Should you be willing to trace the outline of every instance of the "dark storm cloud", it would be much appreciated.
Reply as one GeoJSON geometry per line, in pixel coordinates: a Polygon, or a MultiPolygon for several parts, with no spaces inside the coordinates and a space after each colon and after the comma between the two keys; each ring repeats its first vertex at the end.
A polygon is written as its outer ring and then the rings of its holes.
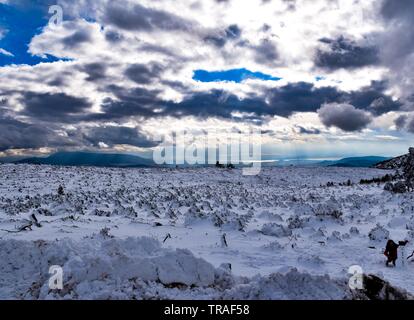
{"type": "Polygon", "coordinates": [[[105,39],[109,42],[113,43],[117,43],[123,40],[123,35],[115,31],[110,30],[105,33],[105,39]]]}
{"type": "Polygon", "coordinates": [[[395,119],[395,121],[394,122],[398,130],[406,130],[407,132],[414,133],[414,116],[402,115],[395,119]]]}
{"type": "MultiPolygon", "coordinates": [[[[311,83],[295,83],[272,89],[262,96],[255,95],[242,99],[228,92],[220,90],[189,94],[180,102],[166,101],[159,98],[159,91],[142,88],[128,89],[113,85],[104,88],[103,92],[110,93],[113,98],[106,98],[102,104],[100,113],[88,113],[90,105],[85,99],[68,96],[64,94],[36,93],[30,92],[22,95],[21,100],[25,107],[21,114],[26,116],[30,122],[40,123],[47,121],[58,126],[62,123],[90,122],[97,124],[106,121],[120,122],[131,117],[146,119],[171,116],[177,118],[192,116],[205,119],[213,117],[260,124],[269,116],[280,116],[287,117],[297,112],[318,112],[323,123],[327,126],[335,126],[345,131],[359,131],[371,122],[372,104],[382,98],[391,99],[382,93],[383,83],[374,83],[361,91],[343,92],[333,87],[316,88],[311,83]],[[241,113],[244,115],[235,117],[233,112],[241,113]],[[339,105],[323,105],[327,103],[339,103],[339,105]]],[[[67,131],[67,137],[56,136],[52,130],[46,126],[25,124],[14,120],[2,121],[0,132],[4,132],[1,145],[4,150],[12,148],[25,148],[79,146],[98,146],[100,141],[110,146],[117,144],[126,144],[143,147],[154,146],[151,142],[136,129],[110,126],[104,126],[85,131],[81,130],[82,134],[72,135],[67,131]]],[[[301,134],[319,134],[318,130],[299,128],[301,134]]],[[[414,123],[410,126],[406,126],[407,130],[414,131],[414,123]]],[[[400,105],[394,102],[393,109],[397,110],[400,105]]]]}
{"type": "Polygon", "coordinates": [[[287,117],[291,115],[295,112],[315,112],[322,104],[332,102],[341,101],[343,98],[342,93],[333,87],[328,87],[316,88],[310,83],[301,82],[299,83],[294,83],[278,88],[273,89],[269,91],[269,111],[273,114],[287,117]]]}
{"type": "Polygon", "coordinates": [[[269,40],[263,40],[259,45],[255,47],[250,47],[253,49],[254,53],[254,58],[257,63],[265,65],[274,65],[279,59],[279,54],[277,48],[275,44],[269,40]]]}
{"type": "Polygon", "coordinates": [[[80,71],[85,72],[89,76],[85,79],[88,81],[94,82],[105,78],[106,77],[106,73],[107,67],[102,63],[90,63],[83,65],[80,69],[80,71]]]}
{"type": "Polygon", "coordinates": [[[194,116],[202,118],[214,117],[227,118],[232,118],[231,113],[236,111],[241,112],[252,113],[258,115],[264,115],[264,111],[267,107],[266,103],[259,97],[252,97],[240,100],[237,96],[220,90],[214,90],[204,93],[197,93],[179,103],[171,103],[166,104],[167,108],[164,112],[167,115],[176,117],[189,116],[194,116]]]}
{"type": "Polygon", "coordinates": [[[388,76],[393,82],[393,85],[398,86],[403,97],[408,97],[413,94],[412,84],[414,80],[414,27],[414,1],[408,0],[383,0],[380,12],[384,26],[384,31],[377,34],[377,40],[381,47],[381,60],[384,65],[390,69],[388,76]]]}
{"type": "Polygon", "coordinates": [[[0,118],[0,151],[5,151],[9,149],[25,149],[47,147],[58,147],[74,145],[74,143],[64,137],[58,135],[48,127],[34,124],[30,124],[9,118],[0,118]]]}
{"type": "Polygon", "coordinates": [[[225,32],[228,39],[237,39],[241,36],[242,32],[238,25],[234,24],[235,25],[230,25],[226,30],[225,32]]]}
{"type": "Polygon", "coordinates": [[[316,135],[321,134],[321,131],[320,130],[316,128],[311,128],[309,129],[299,126],[297,127],[300,134],[305,134],[316,135]]]}
{"type": "Polygon", "coordinates": [[[287,6],[287,10],[291,11],[295,11],[296,10],[296,6],[297,6],[296,0],[283,0],[284,4],[285,2],[287,6]]]}
{"type": "Polygon", "coordinates": [[[411,0],[384,0],[381,9],[381,13],[383,17],[390,20],[395,19],[400,19],[401,17],[405,17],[409,18],[414,16],[414,2],[411,0]]]}
{"type": "Polygon", "coordinates": [[[179,92],[185,93],[183,92],[188,92],[188,87],[183,83],[179,81],[163,80],[161,82],[162,84],[174,89],[175,90],[179,92]]]}
{"type": "Polygon", "coordinates": [[[149,139],[149,138],[140,132],[138,128],[121,127],[113,126],[104,126],[85,129],[69,130],[64,134],[57,134],[56,130],[62,133],[66,132],[61,128],[52,124],[51,126],[39,124],[32,124],[23,122],[7,117],[0,117],[0,152],[12,149],[35,149],[44,147],[57,148],[62,150],[77,147],[99,147],[99,143],[102,142],[111,147],[119,144],[123,144],[145,148],[153,147],[159,144],[149,139]]]}
{"type": "Polygon", "coordinates": [[[413,53],[414,49],[414,1],[410,0],[384,0],[381,9],[381,14],[387,24],[387,28],[384,34],[386,43],[383,44],[388,47],[384,48],[388,53],[388,63],[397,64],[399,60],[413,53]]]}
{"type": "Polygon", "coordinates": [[[125,30],[148,31],[152,31],[157,29],[173,31],[176,30],[188,30],[191,26],[190,22],[173,14],[169,13],[165,11],[147,8],[139,4],[136,4],[131,7],[119,4],[112,3],[106,7],[104,15],[104,22],[125,30]]]}
{"type": "Polygon", "coordinates": [[[412,117],[408,123],[407,126],[407,131],[411,133],[414,133],[414,117],[412,117]]]}
{"type": "Polygon", "coordinates": [[[397,119],[396,118],[394,122],[398,130],[400,130],[404,129],[408,121],[408,116],[406,115],[401,115],[397,119]]]}
{"type": "Polygon", "coordinates": [[[132,90],[127,90],[113,85],[110,89],[117,99],[106,99],[101,107],[103,112],[98,114],[89,115],[84,119],[89,121],[110,120],[118,120],[127,117],[135,116],[139,117],[148,118],[164,117],[169,116],[180,118],[187,116],[193,116],[201,118],[217,117],[222,118],[232,118],[231,112],[235,111],[246,112],[263,115],[266,108],[266,104],[261,98],[250,98],[241,100],[236,96],[220,90],[213,90],[209,92],[197,93],[188,96],[183,101],[178,103],[170,101],[161,100],[157,96],[160,92],[148,90],[143,88],[136,88],[132,90]]]}
{"type": "Polygon", "coordinates": [[[227,41],[225,38],[219,35],[209,35],[204,38],[204,41],[213,45],[219,48],[220,48],[224,47],[227,41]]]}
{"type": "Polygon", "coordinates": [[[156,53],[164,55],[171,58],[172,57],[179,58],[179,56],[172,50],[168,48],[164,47],[160,45],[149,44],[145,44],[141,46],[140,47],[139,49],[147,53],[156,53]]]}
{"type": "Polygon", "coordinates": [[[77,68],[76,69],[72,69],[60,71],[61,72],[56,72],[50,75],[50,81],[49,79],[45,79],[47,84],[50,86],[55,87],[63,87],[67,85],[74,76],[74,71],[81,70],[77,68]]]}
{"type": "Polygon", "coordinates": [[[110,98],[106,98],[101,106],[102,113],[92,114],[84,116],[84,121],[88,121],[117,120],[128,117],[135,116],[146,118],[156,117],[159,114],[154,111],[162,106],[164,102],[156,97],[160,92],[142,88],[138,88],[127,90],[115,85],[111,85],[106,88],[106,91],[109,92],[116,97],[116,99],[110,98]]]}
{"type": "Polygon", "coordinates": [[[152,141],[138,130],[138,128],[134,128],[119,126],[103,126],[99,127],[88,129],[88,132],[84,134],[84,138],[94,146],[99,148],[99,143],[103,142],[110,147],[123,144],[128,145],[145,148],[155,147],[159,144],[153,141],[152,141]]]}
{"type": "Polygon", "coordinates": [[[349,95],[345,95],[345,97],[348,96],[348,101],[353,105],[357,107],[362,109],[366,109],[376,115],[380,115],[392,111],[396,111],[400,110],[403,104],[400,100],[394,100],[389,96],[384,93],[387,89],[387,82],[383,81],[373,81],[370,86],[364,87],[357,91],[352,91],[349,95]]]}
{"type": "MultiPolygon", "coordinates": [[[[383,93],[384,85],[381,83],[373,82],[371,86],[363,88],[359,91],[344,92],[332,87],[316,87],[310,83],[301,82],[286,85],[281,87],[270,89],[262,96],[254,95],[244,99],[239,98],[231,93],[220,90],[189,94],[180,102],[165,101],[158,97],[159,92],[140,88],[128,90],[115,86],[111,86],[106,89],[116,98],[107,98],[102,106],[103,113],[90,115],[85,118],[91,120],[103,120],[120,119],[133,116],[149,118],[170,116],[180,118],[187,116],[193,116],[201,118],[215,117],[240,120],[240,118],[234,118],[232,113],[237,112],[247,114],[242,120],[251,121],[258,121],[267,116],[277,116],[288,117],[297,112],[315,112],[323,105],[329,103],[351,104],[357,108],[377,115],[392,111],[397,111],[401,106],[400,102],[395,102],[383,93]]],[[[145,81],[150,80],[150,76],[139,81],[145,81]]]]}
{"type": "Polygon", "coordinates": [[[65,83],[66,83],[64,78],[62,77],[57,77],[53,79],[47,83],[49,86],[56,87],[60,87],[65,85],[65,83]]]}
{"type": "Polygon", "coordinates": [[[218,32],[214,34],[208,35],[204,37],[204,41],[213,45],[220,48],[225,46],[228,41],[239,39],[241,37],[242,31],[237,25],[230,25],[230,26],[225,29],[225,30],[218,32]]]}
{"type": "Polygon", "coordinates": [[[355,108],[354,106],[347,104],[328,104],[323,106],[318,110],[318,114],[320,119],[325,126],[329,127],[333,126],[339,128],[344,131],[350,132],[359,131],[365,128],[373,120],[369,113],[355,108]]]}
{"type": "Polygon", "coordinates": [[[140,64],[135,64],[131,65],[126,69],[124,74],[131,80],[139,84],[145,84],[150,83],[159,78],[159,76],[162,71],[162,67],[158,64],[146,64],[148,65],[140,64]]]}
{"type": "Polygon", "coordinates": [[[279,88],[273,89],[269,91],[270,107],[273,114],[287,117],[296,112],[314,112],[322,105],[326,103],[349,103],[360,109],[364,109],[378,115],[391,111],[399,110],[402,105],[399,101],[393,101],[390,97],[383,93],[386,89],[385,83],[379,82],[373,82],[369,87],[364,87],[357,91],[345,92],[333,87],[315,87],[312,83],[300,82],[289,84],[279,88]]]}
{"type": "Polygon", "coordinates": [[[61,40],[66,49],[73,49],[77,47],[81,44],[84,43],[89,42],[92,40],[92,36],[89,30],[79,30],[74,32],[70,35],[61,40]]]}
{"type": "Polygon", "coordinates": [[[342,36],[333,40],[324,38],[319,41],[328,46],[329,50],[318,49],[316,53],[315,62],[316,66],[330,70],[342,69],[340,68],[349,69],[358,68],[378,64],[379,62],[379,50],[373,46],[362,46],[342,36]]]}
{"type": "Polygon", "coordinates": [[[70,96],[63,93],[45,93],[25,92],[21,98],[21,101],[25,107],[23,113],[31,117],[40,119],[57,121],[60,122],[70,122],[70,116],[73,115],[85,112],[92,106],[86,99],[70,96]]]}

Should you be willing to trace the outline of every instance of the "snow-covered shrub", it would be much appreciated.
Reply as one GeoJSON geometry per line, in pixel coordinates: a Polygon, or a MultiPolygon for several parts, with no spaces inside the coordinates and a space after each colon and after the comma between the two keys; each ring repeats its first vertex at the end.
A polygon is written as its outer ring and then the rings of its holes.
{"type": "Polygon", "coordinates": [[[360,234],[359,229],[357,227],[353,226],[354,227],[351,227],[349,231],[350,235],[351,235],[355,236],[360,234]]]}
{"type": "Polygon", "coordinates": [[[103,239],[107,239],[114,238],[114,236],[110,234],[110,228],[106,227],[100,230],[99,234],[103,239]]]}
{"type": "Polygon", "coordinates": [[[280,238],[283,237],[287,237],[292,235],[292,230],[282,225],[275,223],[267,223],[262,226],[261,232],[265,235],[272,236],[280,238]]]}
{"type": "Polygon", "coordinates": [[[333,231],[331,235],[331,236],[328,237],[328,241],[334,242],[338,242],[342,241],[341,237],[341,233],[338,231],[333,231]]]}
{"type": "Polygon", "coordinates": [[[403,193],[407,192],[407,185],[405,182],[401,181],[394,183],[389,182],[384,186],[384,190],[387,191],[395,193],[403,193]]]}
{"type": "Polygon", "coordinates": [[[299,229],[304,228],[306,224],[309,220],[311,218],[307,217],[300,217],[297,215],[293,215],[287,220],[289,229],[299,229]]]}
{"type": "Polygon", "coordinates": [[[322,227],[319,228],[319,229],[314,232],[311,236],[312,239],[319,240],[325,240],[325,239],[327,235],[326,228],[322,227]]]}
{"type": "Polygon", "coordinates": [[[95,209],[94,211],[94,215],[101,217],[109,217],[111,216],[111,212],[98,209],[95,209]]]}
{"type": "Polygon", "coordinates": [[[388,239],[390,234],[389,231],[380,225],[379,224],[371,230],[368,235],[370,240],[375,241],[383,241],[388,239]]]}
{"type": "Polygon", "coordinates": [[[385,184],[384,189],[384,190],[389,192],[393,192],[394,186],[395,185],[391,182],[389,182],[385,184]]]}
{"type": "Polygon", "coordinates": [[[63,186],[60,185],[58,188],[57,192],[59,196],[63,196],[65,194],[63,186]]]}
{"type": "Polygon", "coordinates": [[[231,264],[229,263],[225,263],[220,265],[220,267],[215,270],[215,277],[214,286],[219,288],[222,290],[228,289],[232,288],[235,284],[236,283],[235,279],[232,274],[231,269],[231,264]]]}
{"type": "Polygon", "coordinates": [[[414,221],[410,221],[406,223],[406,229],[409,230],[414,231],[414,221]]]}
{"type": "Polygon", "coordinates": [[[37,212],[39,215],[48,216],[53,216],[52,212],[51,212],[47,209],[43,208],[39,208],[37,211],[37,212]]]}
{"type": "Polygon", "coordinates": [[[263,249],[276,252],[282,250],[283,248],[283,247],[280,243],[276,241],[273,241],[267,244],[262,247],[263,249]]]}
{"type": "Polygon", "coordinates": [[[333,199],[331,199],[325,203],[323,203],[319,204],[315,209],[314,207],[314,214],[319,218],[323,220],[325,218],[331,218],[335,220],[342,220],[343,213],[340,206],[338,202],[333,199]]]}
{"type": "Polygon", "coordinates": [[[138,215],[136,211],[135,211],[133,207],[125,207],[119,206],[119,207],[114,209],[112,214],[115,215],[129,217],[137,217],[138,215]]]}

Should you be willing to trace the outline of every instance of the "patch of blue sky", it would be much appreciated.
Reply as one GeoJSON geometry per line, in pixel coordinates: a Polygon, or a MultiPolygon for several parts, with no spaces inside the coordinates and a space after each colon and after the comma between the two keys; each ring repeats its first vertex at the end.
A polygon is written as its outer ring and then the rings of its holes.
{"type": "Polygon", "coordinates": [[[196,70],[194,72],[193,79],[197,81],[204,82],[231,82],[240,83],[246,80],[251,79],[257,79],[265,81],[278,81],[283,78],[273,76],[260,72],[253,72],[249,70],[244,68],[239,69],[233,69],[220,71],[216,71],[196,70]]]}
{"type": "Polygon", "coordinates": [[[48,13],[49,6],[45,3],[39,4],[36,0],[31,3],[22,5],[12,5],[0,3],[0,29],[4,31],[0,43],[0,48],[3,49],[3,53],[0,53],[0,66],[28,64],[26,65],[35,65],[44,62],[53,62],[63,60],[49,55],[43,58],[42,57],[34,56],[28,52],[30,42],[34,36],[40,33],[42,29],[48,22],[50,17],[48,13]]]}

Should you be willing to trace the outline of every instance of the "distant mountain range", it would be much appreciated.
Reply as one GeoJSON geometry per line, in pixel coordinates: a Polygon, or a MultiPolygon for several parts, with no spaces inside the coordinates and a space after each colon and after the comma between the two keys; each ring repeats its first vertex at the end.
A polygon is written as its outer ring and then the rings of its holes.
{"type": "Polygon", "coordinates": [[[367,156],[365,157],[353,157],[345,158],[335,161],[324,161],[320,163],[319,162],[319,166],[338,167],[368,167],[366,168],[372,167],[381,162],[383,162],[389,160],[390,158],[374,156],[367,156]]]}
{"type": "MultiPolygon", "coordinates": [[[[45,157],[37,157],[10,159],[2,158],[0,162],[4,162],[21,164],[55,165],[60,166],[84,166],[107,167],[152,167],[156,166],[153,160],[134,155],[122,154],[83,152],[59,152],[45,157]]],[[[294,160],[282,160],[271,163],[264,163],[263,166],[297,166],[328,167],[372,167],[394,160],[386,157],[368,156],[369,157],[355,157],[345,158],[338,160],[328,160],[324,161],[300,159],[294,160]]]]}
{"type": "Polygon", "coordinates": [[[281,166],[283,167],[288,166],[311,167],[364,167],[368,168],[373,166],[383,161],[389,160],[390,158],[375,156],[366,156],[364,157],[353,157],[345,158],[337,160],[327,160],[303,159],[295,159],[281,160],[277,161],[277,166],[281,166]]]}
{"type": "Polygon", "coordinates": [[[46,157],[35,157],[23,159],[13,163],[24,164],[39,164],[48,165],[71,166],[84,166],[107,167],[150,167],[154,166],[154,162],[152,160],[143,158],[138,156],[123,154],[95,153],[87,152],[59,152],[46,157]]]}

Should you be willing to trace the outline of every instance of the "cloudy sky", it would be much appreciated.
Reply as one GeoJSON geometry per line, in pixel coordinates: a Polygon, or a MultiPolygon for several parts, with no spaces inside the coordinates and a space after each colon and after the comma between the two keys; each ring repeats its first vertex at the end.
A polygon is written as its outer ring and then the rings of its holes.
{"type": "Polygon", "coordinates": [[[222,130],[246,130],[259,127],[263,132],[263,151],[267,156],[324,158],[354,155],[395,155],[403,153],[414,143],[414,0],[130,0],[0,0],[0,156],[40,154],[63,150],[121,151],[139,153],[150,151],[158,145],[153,138],[182,128],[196,134],[203,129],[222,130]],[[63,21],[56,25],[49,7],[58,4],[63,10],[63,21]]]}

